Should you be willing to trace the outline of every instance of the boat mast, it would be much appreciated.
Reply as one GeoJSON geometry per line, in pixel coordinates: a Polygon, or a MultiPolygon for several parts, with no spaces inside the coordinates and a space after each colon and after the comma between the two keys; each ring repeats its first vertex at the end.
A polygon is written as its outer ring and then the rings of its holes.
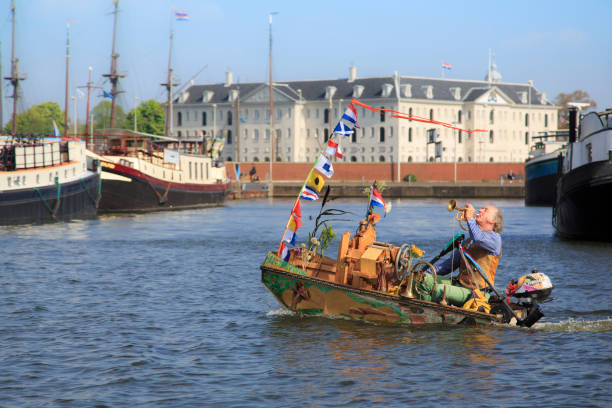
{"type": "Polygon", "coordinates": [[[164,133],[166,137],[171,137],[172,131],[172,122],[173,118],[172,101],[173,97],[172,92],[172,87],[179,85],[173,82],[173,71],[171,66],[171,62],[173,39],[173,30],[171,27],[169,38],[169,48],[168,67],[168,71],[167,82],[160,84],[166,88],[168,96],[167,97],[167,105],[165,127],[165,131],[164,133]]]}
{"type": "Polygon", "coordinates": [[[118,9],[118,4],[119,0],[113,0],[114,4],[114,8],[113,15],[114,13],[113,35],[112,46],[111,63],[110,74],[105,74],[102,76],[109,78],[112,86],[111,91],[112,101],[111,101],[110,124],[110,128],[114,128],[115,122],[115,116],[116,96],[123,91],[118,91],[118,82],[120,78],[125,77],[125,74],[117,74],[117,62],[119,55],[115,52],[116,40],[116,33],[118,9]]]}
{"type": "Polygon", "coordinates": [[[20,77],[18,69],[18,60],[15,56],[15,0],[12,0],[11,5],[12,36],[11,55],[11,76],[3,78],[9,80],[13,87],[13,97],[12,132],[12,136],[16,138],[17,132],[17,108],[19,88],[19,83],[21,80],[25,80],[25,77],[20,77]]]}
{"type": "Polygon", "coordinates": [[[64,135],[68,137],[68,119],[69,87],[69,68],[70,52],[69,29],[69,22],[66,25],[66,62],[65,85],[65,101],[64,124],[64,135]]]}
{"type": "MultiPolygon", "coordinates": [[[[273,174],[274,148],[274,126],[273,111],[274,107],[273,94],[272,63],[272,16],[279,13],[277,12],[273,12],[269,14],[269,100],[270,104],[269,108],[270,112],[269,118],[270,138],[270,161],[269,165],[270,179],[271,183],[273,179],[272,172],[273,174]]],[[[272,189],[272,185],[270,183],[269,192],[272,189]]]]}

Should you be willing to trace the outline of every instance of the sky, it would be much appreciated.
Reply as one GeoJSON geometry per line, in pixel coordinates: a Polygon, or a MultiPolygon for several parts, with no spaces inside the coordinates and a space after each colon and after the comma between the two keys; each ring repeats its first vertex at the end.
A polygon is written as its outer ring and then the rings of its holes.
{"type": "MultiPolygon", "coordinates": [[[[269,65],[269,13],[274,12],[272,27],[273,76],[275,81],[346,78],[350,66],[356,66],[358,77],[399,75],[440,78],[442,61],[451,64],[453,69],[444,72],[447,79],[483,80],[486,74],[490,49],[504,82],[525,83],[530,81],[552,101],[561,92],[586,91],[597,103],[599,109],[612,108],[612,2],[604,0],[567,1],[563,0],[513,1],[450,0],[408,1],[315,0],[303,1],[241,0],[120,0],[116,44],[119,72],[127,76],[119,82],[123,92],[117,100],[126,112],[142,101],[153,99],[161,102],[166,99],[165,88],[160,86],[167,78],[170,29],[174,30],[172,65],[177,83],[185,84],[192,80],[198,84],[224,82],[227,70],[233,72],[234,82],[267,82],[269,65]],[[189,21],[175,21],[173,10],[185,11],[189,21]]],[[[113,0],[17,0],[15,54],[19,61],[19,71],[28,78],[22,82],[23,95],[19,107],[20,112],[34,105],[50,101],[57,102],[64,110],[67,23],[70,35],[69,93],[76,98],[78,117],[84,117],[85,100],[78,97],[77,87],[86,85],[90,65],[94,84],[110,91],[110,83],[101,75],[110,72],[113,26],[113,0]]],[[[11,48],[10,0],[0,0],[2,69],[3,77],[10,74],[11,48]]],[[[12,109],[10,84],[3,80],[4,122],[8,120],[12,109]]],[[[92,94],[92,106],[102,101],[99,89],[92,94]]],[[[68,113],[73,116],[74,104],[71,100],[68,113]]]]}

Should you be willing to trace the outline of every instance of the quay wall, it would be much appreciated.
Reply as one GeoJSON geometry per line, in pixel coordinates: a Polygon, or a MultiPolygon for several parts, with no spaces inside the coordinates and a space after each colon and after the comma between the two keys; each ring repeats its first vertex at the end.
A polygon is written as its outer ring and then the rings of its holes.
{"type": "MultiPolygon", "coordinates": [[[[397,163],[350,163],[338,162],[333,164],[334,172],[333,181],[397,181],[397,163]]],[[[499,181],[502,176],[512,172],[520,179],[524,179],[524,163],[457,163],[456,177],[458,182],[468,182],[499,181]]],[[[416,175],[416,181],[454,181],[454,163],[400,163],[400,181],[408,174],[416,175]]],[[[309,163],[294,163],[274,162],[272,169],[273,181],[303,181],[306,177],[313,164],[309,163]]],[[[269,179],[270,166],[269,162],[240,162],[240,172],[247,175],[254,166],[257,175],[261,181],[269,179]]],[[[235,163],[227,161],[226,166],[228,177],[236,181],[235,163]]]]}

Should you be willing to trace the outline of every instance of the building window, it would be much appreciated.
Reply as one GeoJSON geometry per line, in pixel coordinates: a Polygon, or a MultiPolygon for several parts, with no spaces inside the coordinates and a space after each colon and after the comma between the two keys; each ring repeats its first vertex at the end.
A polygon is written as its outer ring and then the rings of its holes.
{"type": "Polygon", "coordinates": [[[255,129],[253,135],[253,139],[254,141],[258,141],[259,139],[259,130],[257,129],[255,129]]]}
{"type": "Polygon", "coordinates": [[[429,115],[429,119],[432,120],[434,119],[434,113],[433,109],[430,109],[429,115]]]}
{"type": "Polygon", "coordinates": [[[381,109],[384,109],[384,105],[382,108],[381,106],[380,116],[380,120],[381,122],[385,122],[385,111],[381,109]]]}
{"type": "Polygon", "coordinates": [[[489,160],[489,162],[494,162],[494,158],[492,157],[490,157],[489,160]]]}
{"type": "Polygon", "coordinates": [[[182,133],[183,132],[179,131],[177,133],[178,138],[180,139],[182,137],[182,133]]]}
{"type": "Polygon", "coordinates": [[[494,143],[494,134],[493,130],[490,130],[489,135],[489,141],[491,144],[494,143]]]}
{"type": "Polygon", "coordinates": [[[457,123],[462,123],[462,112],[460,109],[457,113],[457,123]]]}
{"type": "Polygon", "coordinates": [[[324,142],[326,143],[328,141],[329,137],[329,132],[328,128],[324,128],[324,142]]]}
{"type": "Polygon", "coordinates": [[[525,132],[525,144],[528,145],[529,143],[529,132],[525,132]]]}
{"type": "Polygon", "coordinates": [[[489,122],[490,124],[494,124],[494,112],[495,111],[491,110],[489,116],[489,122]]]}
{"type": "Polygon", "coordinates": [[[228,111],[227,114],[227,125],[232,125],[232,116],[233,116],[231,111],[228,111]]]}
{"type": "Polygon", "coordinates": [[[351,156],[351,157],[350,161],[353,162],[357,162],[357,157],[355,156],[351,156]]]}
{"type": "Polygon", "coordinates": [[[462,132],[460,129],[458,132],[458,143],[461,144],[462,142],[462,132]]]}
{"type": "Polygon", "coordinates": [[[263,139],[267,141],[270,140],[270,130],[268,129],[266,129],[265,134],[265,139],[263,139]]]}
{"type": "Polygon", "coordinates": [[[380,127],[379,137],[379,141],[381,142],[385,142],[385,129],[384,127],[380,127]]]}
{"type": "Polygon", "coordinates": [[[325,124],[329,123],[330,119],[330,109],[326,108],[323,112],[324,112],[324,116],[323,120],[325,124]]]}
{"type": "Polygon", "coordinates": [[[380,155],[379,160],[381,162],[385,162],[385,157],[382,155],[380,155]]]}
{"type": "Polygon", "coordinates": [[[408,162],[412,162],[413,160],[412,156],[408,156],[408,162]]]}
{"type": "Polygon", "coordinates": [[[177,126],[182,126],[182,112],[178,112],[177,115],[177,126]]]}
{"type": "Polygon", "coordinates": [[[544,127],[548,127],[548,114],[545,114],[544,117],[544,127]]]}
{"type": "Polygon", "coordinates": [[[254,115],[255,116],[255,120],[259,120],[259,116],[260,116],[259,110],[255,110],[254,115]]]}
{"type": "Polygon", "coordinates": [[[352,143],[356,143],[357,141],[357,128],[355,128],[354,130],[353,128],[353,133],[351,135],[351,141],[352,143]]]}
{"type": "Polygon", "coordinates": [[[412,142],[412,138],[413,130],[412,128],[409,128],[408,133],[408,142],[412,142]]]}
{"type": "Polygon", "coordinates": [[[207,112],[202,112],[202,126],[207,126],[207,112]]]}
{"type": "MultiPolygon", "coordinates": [[[[411,118],[413,114],[413,108],[409,108],[408,116],[409,115],[411,118]]],[[[412,121],[412,119],[408,119],[411,121],[412,121]]]]}
{"type": "Polygon", "coordinates": [[[525,115],[525,126],[529,126],[529,115],[527,112],[525,115]]]}
{"type": "Polygon", "coordinates": [[[231,130],[227,130],[227,144],[232,144],[232,132],[231,130]]]}

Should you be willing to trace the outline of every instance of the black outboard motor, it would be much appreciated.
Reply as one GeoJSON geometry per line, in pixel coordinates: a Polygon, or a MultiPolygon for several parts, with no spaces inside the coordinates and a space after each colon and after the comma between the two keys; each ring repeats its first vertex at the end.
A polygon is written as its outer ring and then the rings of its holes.
{"type": "MultiPolygon", "coordinates": [[[[534,269],[531,273],[510,282],[506,291],[506,295],[517,299],[515,305],[526,310],[526,315],[523,319],[517,320],[517,325],[526,327],[530,327],[537,322],[540,318],[544,316],[539,304],[552,300],[554,299],[549,297],[554,287],[548,276],[534,269]]],[[[498,305],[492,309],[491,313],[501,313],[504,317],[504,323],[509,322],[512,316],[506,309],[498,305]]]]}

